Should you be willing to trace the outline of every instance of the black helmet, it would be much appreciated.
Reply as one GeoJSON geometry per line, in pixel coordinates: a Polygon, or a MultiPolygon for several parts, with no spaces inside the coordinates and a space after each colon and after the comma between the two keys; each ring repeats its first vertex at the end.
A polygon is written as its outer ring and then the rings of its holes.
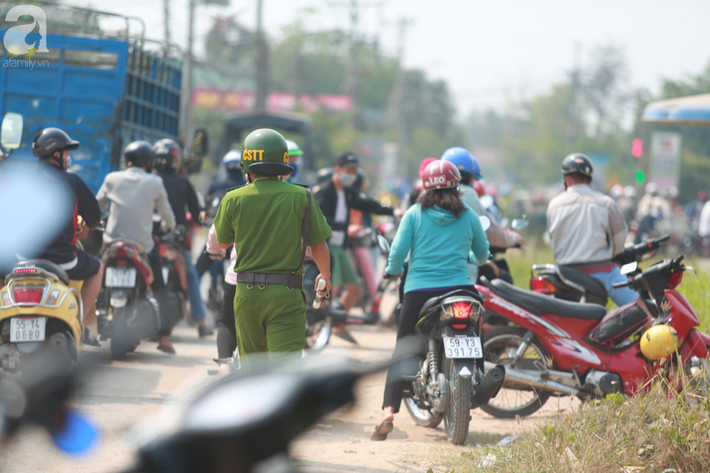
{"type": "Polygon", "coordinates": [[[591,161],[587,156],[581,153],[572,153],[565,157],[562,164],[562,171],[563,175],[566,175],[574,173],[579,173],[590,178],[592,177],[593,169],[591,161]]]}
{"type": "Polygon", "coordinates": [[[58,128],[51,127],[42,129],[33,140],[32,149],[33,155],[41,159],[47,158],[51,156],[57,151],[72,150],[79,148],[80,143],[74,140],[65,132],[58,128]]]}
{"type": "Polygon", "coordinates": [[[334,172],[333,168],[321,168],[317,173],[316,182],[317,184],[321,184],[329,180],[331,180],[334,172]]]}
{"type": "Polygon", "coordinates": [[[130,166],[144,167],[148,165],[152,165],[154,158],[153,149],[149,142],[145,141],[133,141],[125,148],[124,153],[126,163],[130,166]]]}
{"type": "Polygon", "coordinates": [[[155,162],[154,167],[160,171],[170,169],[179,170],[181,166],[183,158],[182,153],[182,149],[178,143],[171,139],[162,139],[155,143],[153,150],[155,162]]]}

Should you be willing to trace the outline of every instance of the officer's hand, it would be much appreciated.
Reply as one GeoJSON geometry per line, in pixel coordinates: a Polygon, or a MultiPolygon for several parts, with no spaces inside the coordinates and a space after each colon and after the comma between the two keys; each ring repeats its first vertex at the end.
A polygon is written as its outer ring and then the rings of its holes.
{"type": "Polygon", "coordinates": [[[330,277],[326,277],[321,274],[319,274],[316,278],[315,282],[315,286],[314,288],[322,298],[329,294],[332,287],[330,277]],[[318,287],[319,283],[320,280],[324,280],[326,283],[326,289],[323,291],[318,291],[318,287]]]}

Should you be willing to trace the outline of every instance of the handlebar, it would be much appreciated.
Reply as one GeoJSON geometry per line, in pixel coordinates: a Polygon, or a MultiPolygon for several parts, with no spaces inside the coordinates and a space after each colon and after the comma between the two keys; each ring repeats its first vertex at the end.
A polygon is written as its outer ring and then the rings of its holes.
{"type": "Polygon", "coordinates": [[[670,239],[670,235],[665,235],[658,238],[645,241],[625,249],[623,251],[612,258],[612,262],[619,263],[622,265],[640,261],[643,256],[656,250],[665,242],[670,239]]]}

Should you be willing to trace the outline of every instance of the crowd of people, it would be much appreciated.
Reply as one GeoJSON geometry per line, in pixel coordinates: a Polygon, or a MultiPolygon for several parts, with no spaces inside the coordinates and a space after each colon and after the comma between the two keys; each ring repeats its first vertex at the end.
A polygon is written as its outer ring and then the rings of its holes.
{"type": "MultiPolygon", "coordinates": [[[[318,268],[315,291],[337,309],[349,313],[363,288],[371,298],[380,280],[372,247],[361,237],[373,223],[373,214],[399,220],[383,277],[401,277],[408,262],[397,332],[397,343],[413,333],[422,306],[433,297],[455,289],[477,292],[474,285],[481,277],[512,282],[508,273],[488,258],[495,248],[511,248],[525,243],[522,237],[506,227],[496,202],[484,182],[480,162],[464,147],[445,149],[440,158],[428,157],[421,162],[418,179],[398,207],[383,204],[364,193],[367,184],[357,154],[343,151],[335,160],[331,171],[320,173],[320,181],[313,189],[289,183],[298,168],[299,147],[274,130],[258,129],[247,136],[240,150],[232,150],[222,159],[226,177],[211,183],[205,199],[213,208],[202,205],[184,170],[181,146],[171,140],[133,142],[124,149],[125,170],[109,173],[95,197],[77,175],[67,172],[68,153],[81,145],[60,129],[48,128],[39,132],[32,146],[45,174],[66,184],[73,194],[74,208],[62,232],[38,255],[64,268],[71,279],[83,280],[84,319],[88,321],[103,280],[104,265],[99,258],[77,247],[77,217],[82,217],[88,228],[98,226],[103,212],[108,214],[103,237],[105,245],[119,238],[139,243],[153,270],[152,290],[159,305],[162,324],[156,336],[159,351],[175,354],[170,338],[174,322],[169,309],[160,253],[154,239],[154,215],[158,215],[165,230],[202,223],[210,227],[204,250],[193,265],[191,238],[182,246],[191,310],[200,337],[211,336],[200,291],[200,278],[223,259],[230,260],[225,275],[213,270],[213,291],[222,291],[222,303],[217,312],[217,345],[219,358],[230,358],[236,351],[245,363],[253,353],[300,355],[305,343],[306,305],[303,289],[304,262],[310,257],[318,268]],[[485,218],[491,223],[485,230],[480,220],[485,218]]],[[[556,263],[588,274],[602,283],[612,300],[620,306],[633,302],[637,296],[631,289],[612,287],[625,278],[611,261],[633,234],[637,240],[668,228],[677,231],[679,219],[688,225],[682,234],[710,237],[710,206],[704,193],[686,207],[679,206],[677,190],[648,185],[637,203],[634,187],[614,186],[609,196],[591,188],[594,171],[589,157],[573,152],[561,162],[565,190],[549,201],[546,211],[547,230],[556,263]]],[[[384,394],[383,413],[370,438],[383,441],[391,430],[402,399],[403,382],[390,372],[384,394]]],[[[344,338],[355,342],[342,323],[334,329],[344,338]]],[[[88,329],[85,343],[99,344],[88,329]]]]}

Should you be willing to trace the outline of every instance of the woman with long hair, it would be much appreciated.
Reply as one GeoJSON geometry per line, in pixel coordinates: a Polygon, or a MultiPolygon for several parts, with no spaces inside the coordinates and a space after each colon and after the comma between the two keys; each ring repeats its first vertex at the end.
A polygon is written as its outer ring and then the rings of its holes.
{"type": "MultiPolygon", "coordinates": [[[[422,176],[424,191],[419,197],[416,204],[406,212],[393,242],[385,271],[387,275],[398,276],[404,272],[404,261],[409,253],[410,257],[398,327],[396,353],[402,339],[414,333],[419,314],[424,304],[430,299],[458,289],[463,289],[476,292],[468,267],[470,262],[482,266],[489,258],[489,246],[478,215],[461,201],[458,186],[461,176],[455,165],[447,161],[436,160],[427,166],[422,176]]],[[[406,383],[401,378],[401,371],[392,368],[388,373],[385,389],[382,416],[371,435],[371,440],[385,440],[393,428],[394,414],[398,412],[406,383]]]]}

